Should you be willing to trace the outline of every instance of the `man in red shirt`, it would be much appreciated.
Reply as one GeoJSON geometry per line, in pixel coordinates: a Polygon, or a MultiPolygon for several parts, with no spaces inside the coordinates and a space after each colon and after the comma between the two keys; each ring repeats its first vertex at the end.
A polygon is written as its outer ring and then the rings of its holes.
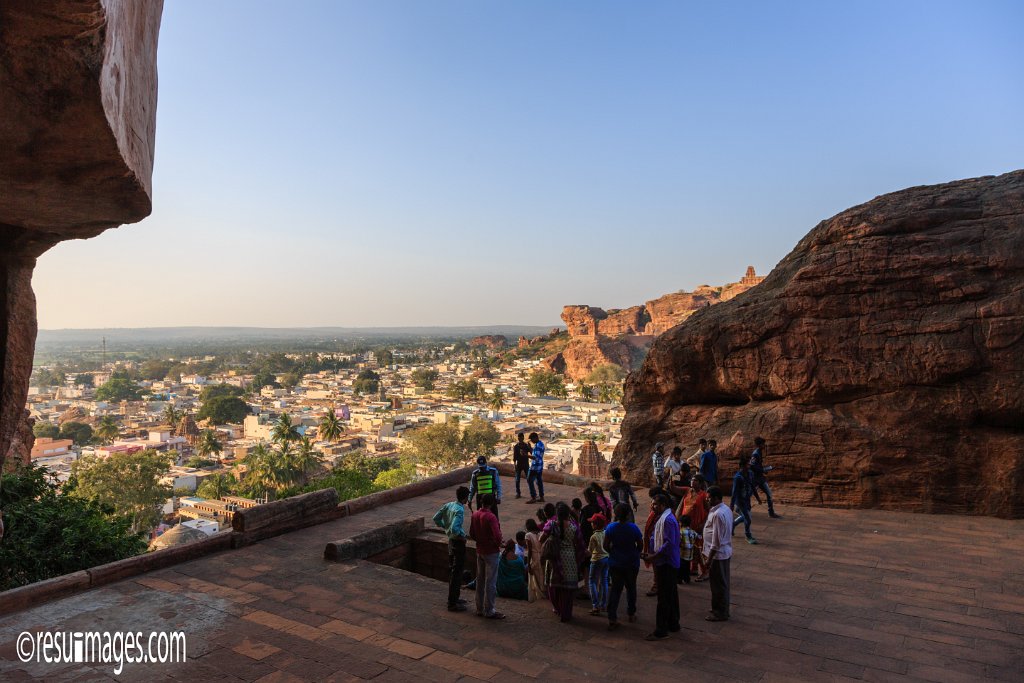
{"type": "Polygon", "coordinates": [[[476,543],[477,568],[476,579],[476,612],[478,616],[494,619],[504,619],[505,615],[495,610],[499,559],[503,541],[498,519],[491,510],[495,503],[494,494],[489,493],[482,495],[479,507],[472,515],[470,527],[470,536],[476,543]]]}

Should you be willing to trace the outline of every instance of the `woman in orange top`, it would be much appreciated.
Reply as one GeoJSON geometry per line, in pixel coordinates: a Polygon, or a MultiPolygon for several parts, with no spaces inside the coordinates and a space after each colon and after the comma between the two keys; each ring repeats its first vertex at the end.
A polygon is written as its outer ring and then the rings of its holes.
{"type": "Polygon", "coordinates": [[[702,581],[708,579],[707,568],[704,564],[702,551],[702,532],[708,515],[709,503],[705,482],[699,473],[692,478],[690,487],[671,487],[673,495],[681,495],[682,499],[677,512],[677,518],[681,519],[684,515],[689,516],[691,528],[698,534],[694,546],[695,550],[692,570],[698,574],[696,581],[702,581]]]}

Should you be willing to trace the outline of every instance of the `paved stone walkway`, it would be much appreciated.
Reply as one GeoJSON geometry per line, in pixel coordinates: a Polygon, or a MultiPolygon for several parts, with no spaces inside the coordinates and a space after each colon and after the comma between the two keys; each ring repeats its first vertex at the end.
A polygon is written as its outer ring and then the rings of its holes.
{"type": "MultiPolygon", "coordinates": [[[[324,544],[409,516],[429,516],[451,493],[439,492],[130,579],[0,619],[0,679],[187,681],[509,681],[520,680],[843,681],[1022,681],[1024,655],[1024,521],[805,508],[780,508],[784,520],[768,520],[764,507],[754,507],[754,533],[763,544],[749,547],[738,534],[733,570],[733,619],[725,623],[704,622],[710,599],[706,583],[680,588],[683,631],[664,642],[648,643],[641,637],[652,629],[655,600],[641,596],[640,621],[610,634],[603,618],[588,616],[588,603],[579,600],[575,623],[560,625],[545,604],[499,600],[509,619],[499,623],[445,610],[444,584],[418,575],[363,561],[334,564],[321,560],[324,544]],[[118,677],[110,665],[21,664],[14,643],[21,631],[185,631],[189,658],[184,664],[127,665],[118,677]]],[[[503,523],[516,529],[535,508],[508,499],[502,507],[503,523]]],[[[550,485],[548,500],[571,499],[578,491],[550,485]]],[[[645,571],[640,586],[650,585],[645,571]]]]}

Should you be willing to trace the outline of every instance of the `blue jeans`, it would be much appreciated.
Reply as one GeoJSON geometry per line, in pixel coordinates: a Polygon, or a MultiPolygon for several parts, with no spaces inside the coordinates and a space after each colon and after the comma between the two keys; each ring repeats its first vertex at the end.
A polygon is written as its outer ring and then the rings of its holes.
{"type": "Polygon", "coordinates": [[[606,609],[608,601],[609,571],[608,557],[591,563],[588,583],[593,609],[606,609]]]}
{"type": "Polygon", "coordinates": [[[617,622],[617,608],[624,588],[627,595],[627,614],[632,617],[637,611],[637,589],[636,585],[639,567],[628,567],[620,567],[610,568],[611,588],[609,594],[607,608],[609,622],[617,622]]]}
{"type": "Polygon", "coordinates": [[[734,519],[733,530],[742,522],[744,525],[745,535],[747,538],[751,538],[751,533],[750,529],[751,523],[751,510],[750,510],[749,502],[745,505],[742,503],[736,503],[734,510],[739,515],[734,519]]]}
{"type": "Polygon", "coordinates": [[[529,487],[531,498],[544,498],[544,491],[542,475],[544,471],[531,469],[527,478],[527,482],[529,487]],[[535,482],[537,486],[535,492],[535,482]],[[539,491],[539,497],[537,494],[539,491]]]}
{"type": "Polygon", "coordinates": [[[765,477],[762,476],[755,479],[754,483],[755,485],[755,489],[759,488],[761,490],[765,493],[769,512],[770,514],[774,514],[773,496],[765,477]]]}

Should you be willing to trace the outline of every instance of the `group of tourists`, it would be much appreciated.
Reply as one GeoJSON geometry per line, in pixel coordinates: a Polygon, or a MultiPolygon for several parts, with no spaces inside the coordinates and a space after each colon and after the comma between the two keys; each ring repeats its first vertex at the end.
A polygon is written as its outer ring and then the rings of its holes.
{"type": "Polygon", "coordinates": [[[543,443],[534,432],[527,443],[521,433],[513,449],[516,474],[516,498],[521,498],[520,478],[526,474],[531,496],[527,503],[544,503],[510,539],[503,538],[498,511],[502,496],[500,474],[481,456],[467,486],[458,487],[455,500],[446,504],[434,515],[435,524],[445,530],[449,541],[449,570],[448,609],[457,613],[469,609],[460,595],[463,585],[475,588],[476,615],[492,619],[506,618],[496,607],[497,597],[530,600],[546,597],[561,622],[571,621],[576,595],[590,599],[592,616],[606,615],[609,630],[618,629],[621,597],[626,594],[626,620],[636,622],[638,610],[637,583],[641,562],[652,569],[653,581],[646,595],[657,599],[654,628],[645,638],[659,641],[680,630],[679,585],[707,581],[711,589],[711,609],[705,618],[710,621],[729,620],[729,587],[733,532],[742,522],[748,543],[757,544],[751,533],[751,497],[760,501],[759,491],[766,495],[770,517],[778,518],[765,474],[773,468],[765,465],[766,442],[756,437],[752,454],[742,457],[733,479],[729,506],[724,503],[718,476],[717,442],[701,439],[698,451],[684,461],[679,446],[666,458],[663,443],[658,443],[652,458],[655,485],[648,490],[650,509],[642,530],[635,521],[640,506],[635,492],[617,467],[610,470],[612,484],[606,489],[594,481],[574,500],[545,503],[543,496],[543,443]],[[473,510],[467,537],[476,543],[476,575],[469,583],[465,567],[467,534],[464,528],[464,508],[473,510]]]}

